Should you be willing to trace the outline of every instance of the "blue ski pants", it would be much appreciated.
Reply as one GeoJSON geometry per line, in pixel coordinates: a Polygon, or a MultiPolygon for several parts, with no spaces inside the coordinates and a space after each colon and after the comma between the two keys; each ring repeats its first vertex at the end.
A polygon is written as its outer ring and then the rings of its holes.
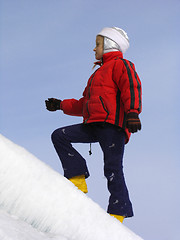
{"type": "Polygon", "coordinates": [[[83,175],[87,178],[89,174],[85,159],[80,155],[72,145],[72,143],[92,143],[99,142],[99,143],[104,155],[104,174],[107,179],[107,183],[108,189],[110,193],[109,203],[107,212],[113,214],[129,217],[133,216],[132,205],[130,201],[129,196],[124,177],[123,168],[123,157],[125,141],[125,132],[119,128],[114,125],[108,124],[103,125],[99,124],[76,124],[74,125],[60,128],[56,130],[52,133],[52,141],[62,164],[64,171],[64,176],[68,179],[75,176],[83,175]]]}

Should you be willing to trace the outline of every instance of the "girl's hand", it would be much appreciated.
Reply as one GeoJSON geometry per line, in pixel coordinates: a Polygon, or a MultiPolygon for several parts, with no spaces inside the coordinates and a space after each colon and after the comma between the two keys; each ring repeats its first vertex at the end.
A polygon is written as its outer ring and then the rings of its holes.
{"type": "Polygon", "coordinates": [[[127,114],[126,127],[128,128],[129,132],[134,133],[138,131],[139,130],[141,130],[141,123],[137,113],[133,112],[131,112],[127,114]]]}
{"type": "Polygon", "coordinates": [[[52,111],[60,110],[61,108],[60,109],[61,100],[54,98],[48,98],[48,100],[45,100],[46,108],[47,110],[52,111]]]}

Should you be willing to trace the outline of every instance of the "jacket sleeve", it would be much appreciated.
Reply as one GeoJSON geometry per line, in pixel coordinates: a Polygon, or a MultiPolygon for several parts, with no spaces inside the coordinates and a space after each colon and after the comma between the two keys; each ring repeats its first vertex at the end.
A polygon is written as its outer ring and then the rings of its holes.
{"type": "Polygon", "coordinates": [[[133,63],[124,59],[122,59],[116,62],[118,63],[115,65],[114,72],[114,80],[116,83],[120,91],[121,97],[124,107],[126,113],[131,112],[135,112],[139,114],[141,112],[142,108],[142,91],[141,82],[137,73],[135,69],[135,67],[133,63]]]}
{"type": "Polygon", "coordinates": [[[61,102],[61,108],[65,114],[75,116],[82,116],[83,114],[83,96],[82,98],[78,100],[71,98],[73,99],[66,99],[61,102]]]}
{"type": "Polygon", "coordinates": [[[68,115],[75,116],[83,116],[83,108],[84,102],[86,91],[87,88],[86,87],[83,93],[83,97],[78,100],[73,98],[71,99],[66,99],[62,101],[61,102],[61,111],[62,109],[64,113],[68,115]]]}

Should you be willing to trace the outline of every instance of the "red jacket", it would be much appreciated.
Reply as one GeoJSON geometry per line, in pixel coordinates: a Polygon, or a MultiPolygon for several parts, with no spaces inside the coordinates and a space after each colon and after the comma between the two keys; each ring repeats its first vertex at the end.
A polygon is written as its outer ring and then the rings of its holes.
{"type": "Polygon", "coordinates": [[[141,111],[141,83],[139,78],[135,70],[134,64],[127,60],[123,59],[122,53],[118,51],[119,52],[110,52],[103,55],[103,59],[101,67],[96,70],[91,76],[88,81],[87,85],[83,93],[83,97],[78,100],[74,99],[66,99],[61,102],[61,108],[65,114],[76,116],[83,116],[83,123],[102,122],[107,122],[118,126],[124,129],[126,133],[126,143],[128,142],[130,135],[129,131],[126,127],[126,117],[127,113],[132,112],[136,112],[139,114],[141,111]]]}

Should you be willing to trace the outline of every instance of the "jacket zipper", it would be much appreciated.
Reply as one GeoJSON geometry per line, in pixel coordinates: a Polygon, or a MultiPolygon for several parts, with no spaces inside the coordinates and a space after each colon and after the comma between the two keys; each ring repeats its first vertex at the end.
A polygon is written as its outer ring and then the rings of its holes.
{"type": "Polygon", "coordinates": [[[88,107],[88,103],[90,98],[90,90],[93,78],[94,78],[95,74],[98,69],[93,73],[93,74],[89,84],[88,92],[88,96],[89,98],[86,104],[86,109],[89,116],[85,121],[86,124],[88,120],[90,116],[90,115],[88,107]]]}
{"type": "Polygon", "coordinates": [[[109,115],[109,111],[108,110],[105,106],[105,105],[101,96],[99,96],[100,100],[102,104],[103,108],[107,114],[105,119],[104,121],[105,123],[109,115]]]}

